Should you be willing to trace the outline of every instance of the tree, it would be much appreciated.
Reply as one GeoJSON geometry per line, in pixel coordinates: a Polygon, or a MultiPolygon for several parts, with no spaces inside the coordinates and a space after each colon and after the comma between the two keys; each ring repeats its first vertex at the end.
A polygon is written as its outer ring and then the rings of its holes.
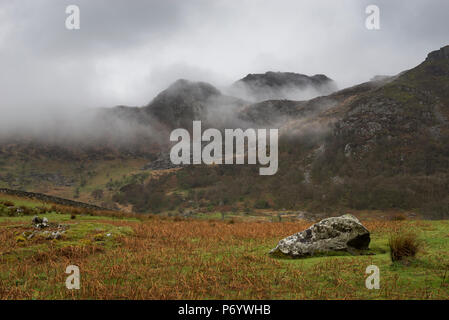
{"type": "Polygon", "coordinates": [[[92,191],[91,195],[94,199],[99,200],[103,199],[104,193],[102,189],[97,189],[93,191],[92,191]]]}

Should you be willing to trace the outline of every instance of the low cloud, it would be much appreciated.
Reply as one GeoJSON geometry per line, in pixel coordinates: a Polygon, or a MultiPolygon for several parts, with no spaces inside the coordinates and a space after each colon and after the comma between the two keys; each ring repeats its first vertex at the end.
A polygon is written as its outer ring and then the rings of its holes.
{"type": "MultiPolygon", "coordinates": [[[[179,77],[210,82],[222,90],[248,73],[263,73],[269,70],[278,70],[309,74],[322,73],[337,81],[339,88],[366,81],[376,74],[396,74],[423,61],[428,52],[447,44],[449,2],[440,0],[429,3],[417,0],[406,2],[381,0],[376,3],[381,9],[381,30],[371,32],[365,28],[365,7],[371,2],[353,0],[338,2],[330,0],[304,1],[293,0],[269,1],[244,0],[240,1],[174,1],[80,0],[46,0],[24,1],[4,0],[0,2],[0,132],[53,132],[50,128],[56,124],[67,123],[62,128],[84,128],[91,121],[85,119],[89,109],[119,105],[145,106],[156,94],[179,77]],[[77,4],[81,10],[81,29],[76,31],[65,30],[65,7],[71,4],[77,4]]],[[[314,92],[286,92],[288,98],[308,99],[314,92]]]]}

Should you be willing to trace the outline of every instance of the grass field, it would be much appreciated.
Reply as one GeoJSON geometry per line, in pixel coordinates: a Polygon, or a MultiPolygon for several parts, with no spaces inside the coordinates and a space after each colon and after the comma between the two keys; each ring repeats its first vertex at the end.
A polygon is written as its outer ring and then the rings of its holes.
{"type": "Polygon", "coordinates": [[[16,189],[26,189],[27,191],[38,192],[69,199],[77,199],[80,201],[99,204],[104,201],[108,201],[112,195],[106,186],[110,181],[118,181],[122,180],[126,177],[141,173],[141,167],[149,161],[142,159],[122,159],[95,161],[96,160],[73,161],[40,160],[32,159],[24,160],[20,158],[12,157],[3,163],[0,163],[0,187],[16,189]],[[58,173],[60,176],[73,179],[69,186],[56,184],[53,182],[46,181],[39,177],[33,177],[32,173],[49,174],[58,173]],[[104,199],[99,200],[92,197],[91,192],[98,189],[105,191],[104,199]],[[8,173],[18,178],[9,183],[1,177],[5,177],[8,173]],[[77,198],[75,195],[77,188],[78,192],[77,198]]]}
{"type": "MultiPolygon", "coordinates": [[[[140,219],[79,215],[73,220],[69,214],[50,213],[45,215],[51,221],[71,225],[62,239],[48,240],[37,237],[23,241],[17,241],[23,232],[32,229],[30,216],[10,217],[0,217],[0,299],[7,299],[449,299],[449,221],[362,221],[372,234],[371,248],[375,255],[363,256],[346,255],[300,259],[274,259],[267,254],[281,238],[306,228],[310,223],[301,221],[293,222],[274,222],[203,219],[186,219],[167,217],[145,216],[140,219]],[[392,263],[389,256],[388,240],[390,235],[402,230],[412,231],[418,234],[424,246],[417,257],[408,264],[392,263]],[[81,289],[69,291],[65,286],[66,277],[65,270],[68,265],[78,265],[81,273],[81,289]],[[380,290],[369,290],[365,287],[366,267],[373,264],[380,268],[380,290]]],[[[21,201],[22,205],[41,205],[30,200],[16,199],[9,197],[8,201],[21,201]]]]}

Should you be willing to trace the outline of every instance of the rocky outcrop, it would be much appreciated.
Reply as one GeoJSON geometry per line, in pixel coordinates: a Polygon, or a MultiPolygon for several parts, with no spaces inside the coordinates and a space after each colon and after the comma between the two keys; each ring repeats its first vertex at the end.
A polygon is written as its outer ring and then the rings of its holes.
{"type": "Polygon", "coordinates": [[[65,177],[64,175],[57,173],[30,173],[29,175],[24,178],[29,178],[33,181],[48,182],[56,186],[62,186],[71,187],[75,185],[75,179],[70,177],[65,177]]]}
{"type": "Polygon", "coordinates": [[[35,216],[32,220],[32,225],[33,229],[25,231],[20,235],[16,239],[17,242],[22,243],[28,240],[35,238],[50,240],[54,240],[61,239],[64,235],[69,227],[69,225],[63,224],[53,223],[49,222],[46,217],[42,218],[35,216]]]}
{"type": "Polygon", "coordinates": [[[297,258],[329,253],[339,251],[344,251],[352,253],[368,250],[370,241],[370,232],[353,216],[348,214],[338,217],[332,217],[324,219],[305,230],[290,236],[279,241],[278,245],[270,251],[271,255],[297,258]]]}
{"type": "Polygon", "coordinates": [[[170,154],[168,153],[160,152],[154,160],[148,163],[142,167],[142,170],[164,170],[183,167],[181,166],[183,165],[177,165],[173,164],[170,158],[170,154]]]}
{"type": "Polygon", "coordinates": [[[438,50],[430,52],[428,55],[426,60],[429,61],[434,61],[442,59],[449,59],[449,45],[443,47],[438,50]]]}
{"type": "MultiPolygon", "coordinates": [[[[449,82],[449,46],[445,46],[439,50],[429,53],[426,61],[414,68],[401,73],[384,82],[380,82],[382,85],[356,97],[350,101],[345,110],[333,125],[333,137],[327,142],[328,150],[334,150],[343,151],[347,157],[363,161],[370,158],[372,162],[382,163],[385,172],[385,158],[378,156],[388,150],[388,159],[394,159],[394,166],[400,164],[402,173],[406,167],[414,174],[420,171],[426,173],[425,165],[415,166],[422,154],[426,155],[426,159],[439,158],[441,154],[445,154],[444,150],[448,129],[448,114],[449,96],[446,89],[449,82]],[[432,143],[441,149],[429,147],[428,143],[432,143]],[[351,153],[346,152],[349,144],[351,153]],[[413,150],[413,152],[404,152],[404,150],[413,150]]],[[[432,161],[433,171],[442,162],[432,161]]],[[[368,170],[374,175],[385,174],[376,169],[376,171],[368,170]]],[[[399,172],[396,168],[391,168],[392,172],[399,172]]],[[[364,170],[368,167],[363,163],[364,170]]]]}
{"type": "Polygon", "coordinates": [[[289,72],[274,72],[270,71],[263,74],[250,74],[234,83],[231,89],[231,94],[254,101],[260,101],[278,99],[303,100],[312,98],[318,96],[327,95],[337,90],[337,86],[333,80],[324,75],[320,74],[312,76],[289,72]]]}
{"type": "Polygon", "coordinates": [[[274,126],[277,124],[285,122],[288,118],[296,115],[304,103],[299,101],[283,100],[269,100],[249,105],[244,108],[239,112],[238,117],[243,120],[258,125],[267,125],[274,126]]]}

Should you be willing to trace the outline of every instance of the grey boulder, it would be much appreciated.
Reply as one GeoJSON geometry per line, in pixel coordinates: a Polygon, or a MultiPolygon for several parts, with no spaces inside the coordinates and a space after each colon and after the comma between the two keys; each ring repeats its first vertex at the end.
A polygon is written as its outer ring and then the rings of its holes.
{"type": "Polygon", "coordinates": [[[36,216],[34,216],[32,220],[32,223],[35,225],[42,223],[43,221],[40,217],[36,216]]]}
{"type": "Polygon", "coordinates": [[[41,229],[48,227],[49,225],[48,219],[45,216],[42,220],[40,217],[36,216],[34,216],[32,220],[32,223],[36,228],[41,229]]]}
{"type": "Polygon", "coordinates": [[[344,251],[352,253],[357,253],[364,250],[368,250],[370,241],[370,233],[360,222],[356,217],[348,214],[338,217],[332,217],[324,219],[305,230],[290,236],[279,241],[278,245],[270,251],[271,255],[283,257],[290,257],[297,258],[339,251],[344,251]]]}

